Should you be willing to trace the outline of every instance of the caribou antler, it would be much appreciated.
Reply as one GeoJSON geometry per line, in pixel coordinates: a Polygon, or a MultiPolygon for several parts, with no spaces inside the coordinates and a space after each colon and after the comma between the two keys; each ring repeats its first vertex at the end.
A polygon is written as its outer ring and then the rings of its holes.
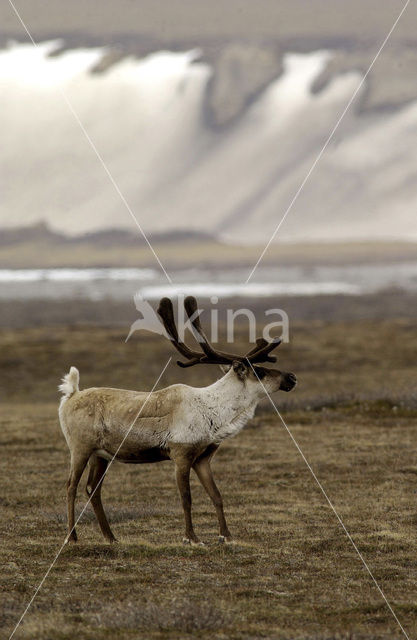
{"type": "Polygon", "coordinates": [[[267,361],[272,362],[276,362],[276,356],[269,356],[269,353],[281,344],[282,340],[279,338],[275,338],[270,342],[268,342],[262,338],[257,340],[257,348],[248,353],[245,357],[248,360],[253,363],[258,363],[267,361]]]}
{"type": "Polygon", "coordinates": [[[184,301],[185,310],[193,328],[194,336],[201,346],[202,352],[191,349],[183,342],[179,341],[178,332],[175,324],[172,301],[168,298],[162,298],[159,305],[158,313],[171,340],[176,348],[183,356],[187,358],[188,362],[177,361],[177,364],[182,367],[188,367],[198,364],[230,364],[234,361],[248,361],[253,364],[264,362],[277,362],[275,357],[268,354],[281,343],[281,339],[274,339],[271,343],[262,338],[258,338],[256,342],[256,346],[244,355],[234,354],[217,350],[213,348],[202,328],[198,312],[198,307],[196,299],[192,296],[188,296],[184,301]]]}
{"type": "MultiPolygon", "coordinates": [[[[162,320],[164,327],[177,350],[185,357],[191,361],[184,366],[190,366],[199,362],[202,354],[189,348],[185,343],[179,341],[178,332],[175,323],[172,301],[166,297],[160,300],[160,303],[157,311],[162,320]]],[[[185,363],[181,363],[182,366],[185,363]]]]}

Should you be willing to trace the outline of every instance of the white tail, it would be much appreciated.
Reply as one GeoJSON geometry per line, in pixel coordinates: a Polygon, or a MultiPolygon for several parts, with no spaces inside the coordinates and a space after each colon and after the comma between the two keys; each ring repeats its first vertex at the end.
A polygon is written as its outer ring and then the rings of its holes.
{"type": "Polygon", "coordinates": [[[69,398],[72,394],[79,391],[79,372],[76,367],[71,367],[69,373],[65,375],[62,379],[62,384],[59,385],[58,388],[63,394],[65,398],[69,398]]]}

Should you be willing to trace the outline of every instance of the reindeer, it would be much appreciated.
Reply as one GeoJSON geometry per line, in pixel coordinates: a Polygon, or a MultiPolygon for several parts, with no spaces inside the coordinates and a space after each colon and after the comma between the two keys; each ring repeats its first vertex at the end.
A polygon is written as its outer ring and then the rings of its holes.
{"type": "Polygon", "coordinates": [[[282,342],[278,338],[270,342],[258,337],[256,346],[243,356],[215,350],[209,342],[201,326],[196,299],[190,296],[184,300],[185,309],[202,350],[194,350],[179,340],[171,300],[164,297],[160,302],[158,311],[166,331],[174,346],[187,361],[176,363],[183,368],[201,364],[218,364],[224,368],[224,375],[211,385],[200,388],[177,384],[150,393],[102,387],[79,390],[79,372],[74,366],[64,378],[59,388],[63,394],[59,409],[60,424],[71,454],[70,472],[67,487],[68,527],[67,541],[77,541],[74,523],[74,509],[77,487],[85,467],[89,462],[89,472],[86,489],[104,537],[111,543],[116,540],[108,523],[101,500],[101,487],[109,461],[115,459],[124,463],[152,463],[168,460],[174,461],[176,481],[185,515],[185,544],[199,544],[192,522],[191,507],[190,472],[192,468],[215,506],[219,525],[219,542],[231,542],[232,538],[226,523],[221,495],[214,480],[210,464],[213,457],[223,440],[237,434],[253,416],[257,405],[266,392],[272,393],[278,390],[291,391],[297,382],[294,374],[259,366],[259,363],[275,362],[276,358],[268,354],[282,342]]]}

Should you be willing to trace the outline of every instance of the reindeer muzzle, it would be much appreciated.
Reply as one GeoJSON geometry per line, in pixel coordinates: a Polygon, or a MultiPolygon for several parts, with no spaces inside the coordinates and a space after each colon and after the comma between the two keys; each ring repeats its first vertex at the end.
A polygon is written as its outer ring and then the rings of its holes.
{"type": "Polygon", "coordinates": [[[282,380],[280,386],[280,390],[286,391],[287,392],[291,391],[296,385],[297,383],[297,379],[294,373],[286,373],[282,375],[282,380]]]}

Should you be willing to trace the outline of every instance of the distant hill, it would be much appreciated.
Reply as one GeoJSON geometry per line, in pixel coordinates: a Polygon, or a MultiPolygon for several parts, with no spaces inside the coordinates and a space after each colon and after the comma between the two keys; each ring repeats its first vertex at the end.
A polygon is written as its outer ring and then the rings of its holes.
{"type": "MultiPolygon", "coordinates": [[[[159,268],[154,256],[138,230],[133,232],[123,229],[114,229],[75,236],[70,236],[52,231],[46,223],[40,223],[33,226],[3,230],[0,234],[0,268],[95,267],[150,267],[159,268]]],[[[307,268],[322,264],[333,265],[402,262],[417,260],[417,244],[409,242],[385,242],[373,243],[364,242],[360,243],[344,243],[272,244],[262,260],[262,265],[294,265],[307,268]]],[[[165,267],[170,270],[198,267],[208,267],[214,270],[244,266],[251,270],[264,248],[256,244],[250,245],[227,244],[209,234],[187,231],[174,231],[149,236],[152,246],[165,267]]]]}
{"type": "MultiPolygon", "coordinates": [[[[90,245],[99,247],[111,247],[118,246],[123,247],[143,245],[147,244],[145,238],[140,233],[118,228],[113,228],[72,236],[52,230],[48,224],[43,221],[30,226],[6,228],[0,231],[0,247],[18,247],[23,244],[48,244],[52,246],[63,247],[90,245]]],[[[215,242],[214,236],[204,232],[180,230],[172,230],[174,231],[149,234],[148,238],[152,243],[159,244],[215,242]]]]}
{"type": "Polygon", "coordinates": [[[376,0],[341,2],[330,0],[258,0],[176,1],[82,0],[66,3],[61,0],[20,0],[19,9],[39,44],[36,53],[8,3],[0,5],[0,83],[3,97],[0,111],[2,199],[0,228],[31,225],[45,219],[54,232],[75,235],[118,229],[134,230],[133,220],[61,96],[63,89],[134,215],[147,234],[163,234],[173,229],[185,232],[205,233],[233,244],[266,244],[279,224],[278,240],[297,242],[361,242],[417,239],[417,85],[414,80],[417,61],[417,4],[410,3],[334,136],[282,225],[282,218],[363,77],[402,7],[397,3],[376,0]]]}
{"type": "MultiPolygon", "coordinates": [[[[64,39],[63,48],[107,47],[106,57],[95,68],[99,73],[128,56],[142,57],[158,50],[182,51],[198,47],[202,49],[203,60],[213,66],[213,76],[207,94],[207,113],[212,124],[224,124],[243,112],[256,94],[282,73],[282,56],[285,51],[307,52],[319,49],[337,50],[338,54],[323,78],[324,83],[332,76],[354,69],[365,71],[400,11],[401,4],[376,0],[350,0],[344,3],[333,0],[238,0],[212,0],[208,2],[192,0],[177,0],[171,3],[164,0],[72,0],[70,4],[64,0],[19,0],[19,10],[37,42],[59,37],[64,39]]],[[[402,105],[417,97],[416,84],[409,79],[414,76],[417,57],[416,40],[417,7],[411,1],[405,14],[392,34],[379,63],[372,69],[370,85],[361,106],[366,109],[384,109],[402,105]]],[[[10,39],[26,42],[27,37],[8,3],[0,3],[0,47],[10,39]]]]}

